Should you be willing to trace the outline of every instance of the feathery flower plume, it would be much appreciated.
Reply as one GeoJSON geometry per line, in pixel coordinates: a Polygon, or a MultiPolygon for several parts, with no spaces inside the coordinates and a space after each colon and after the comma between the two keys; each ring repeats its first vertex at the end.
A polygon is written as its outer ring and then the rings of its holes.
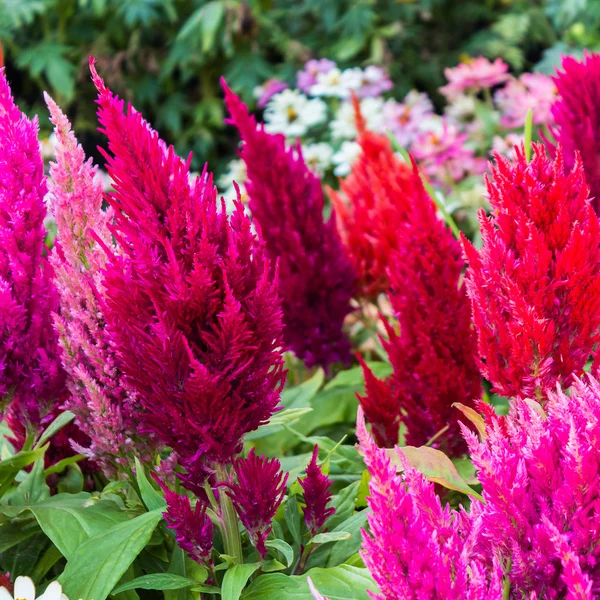
{"type": "Polygon", "coordinates": [[[79,425],[92,441],[87,448],[76,443],[77,450],[102,465],[107,474],[114,473],[120,464],[130,464],[135,454],[147,462],[152,456],[153,445],[147,435],[141,443],[136,436],[137,425],[132,402],[132,393],[125,390],[122,384],[114,350],[111,345],[98,295],[103,293],[102,272],[106,265],[106,255],[98,240],[106,247],[116,252],[108,226],[113,218],[113,210],[102,211],[102,184],[91,159],[87,161],[66,117],[47,94],[45,97],[55,129],[56,141],[55,161],[50,168],[50,209],[57,222],[56,252],[51,257],[60,298],[60,313],[55,316],[55,325],[60,337],[63,364],[68,375],[68,386],[71,393],[67,406],[77,416],[79,425]]]}
{"type": "Polygon", "coordinates": [[[577,162],[577,152],[581,157],[594,208],[598,214],[600,210],[600,166],[598,162],[600,151],[600,54],[586,52],[581,60],[566,56],[562,59],[562,70],[553,77],[558,93],[558,98],[554,103],[551,110],[557,127],[553,132],[563,150],[566,168],[571,170],[577,162]]]}
{"type": "Polygon", "coordinates": [[[226,483],[227,491],[241,520],[247,531],[251,541],[263,558],[267,555],[265,543],[268,535],[271,530],[271,522],[285,494],[288,474],[282,472],[280,463],[276,458],[268,459],[263,456],[258,457],[252,448],[247,458],[239,458],[235,461],[234,466],[237,481],[233,483],[226,483]]]}
{"type": "Polygon", "coordinates": [[[110,252],[104,277],[106,299],[103,308],[126,384],[137,392],[141,410],[138,415],[143,427],[175,451],[188,471],[188,486],[199,486],[204,476],[217,465],[229,464],[241,450],[243,436],[267,421],[276,409],[283,380],[281,311],[272,267],[265,257],[261,238],[253,234],[240,202],[229,220],[222,201],[219,208],[211,175],[205,171],[191,183],[189,179],[189,161],[181,161],[131,105],[123,114],[123,102],[110,92],[91,63],[92,76],[99,93],[99,120],[108,139],[107,164],[115,191],[106,197],[115,212],[115,222],[110,228],[123,254],[110,252]]]}
{"type": "Polygon", "coordinates": [[[397,443],[400,422],[405,423],[407,444],[421,446],[447,427],[447,432],[435,443],[450,454],[459,455],[466,449],[459,433],[457,417],[459,413],[452,405],[457,402],[470,406],[481,397],[481,378],[476,361],[476,338],[471,326],[471,311],[464,287],[459,284],[464,263],[459,244],[445,225],[437,216],[435,205],[424,189],[417,170],[413,164],[412,191],[401,227],[397,231],[398,241],[388,273],[391,285],[390,300],[399,321],[399,334],[387,323],[388,340],[382,340],[393,367],[393,374],[385,381],[378,381],[363,363],[367,395],[359,398],[379,445],[391,447],[397,443]]]}
{"type": "Polygon", "coordinates": [[[576,160],[573,170],[565,172],[562,150],[558,147],[554,162],[548,159],[541,145],[535,144],[533,160],[528,164],[522,147],[517,148],[514,163],[497,154],[492,180],[486,182],[493,211],[489,218],[480,212],[483,247],[479,252],[463,238],[463,246],[469,265],[466,278],[467,290],[472,302],[474,320],[479,340],[480,367],[485,377],[493,383],[495,391],[506,396],[534,397],[541,400],[548,389],[554,388],[557,382],[568,386],[573,374],[580,374],[600,336],[600,272],[599,221],[587,201],[588,191],[581,162],[576,160]]]}
{"type": "Polygon", "coordinates": [[[381,593],[371,595],[374,600],[433,600],[439,598],[458,600],[502,600],[502,571],[496,560],[489,566],[478,555],[478,528],[465,513],[457,513],[447,505],[443,507],[431,484],[409,465],[399,450],[395,450],[403,466],[404,475],[396,475],[396,467],[391,461],[387,451],[378,447],[367,432],[362,409],[358,408],[357,434],[367,468],[371,474],[368,502],[371,511],[368,517],[369,531],[363,530],[363,549],[360,555],[379,587],[381,593]]]}
{"type": "Polygon", "coordinates": [[[206,513],[207,506],[200,497],[192,510],[190,498],[186,495],[181,495],[172,491],[153,473],[152,475],[155,480],[164,491],[167,504],[167,509],[163,515],[168,527],[174,531],[178,545],[195,561],[201,564],[205,564],[210,561],[213,541],[213,525],[206,513]]]}
{"type": "Polygon", "coordinates": [[[335,512],[334,506],[328,506],[332,499],[331,486],[333,482],[330,478],[323,474],[321,467],[317,465],[318,453],[318,445],[315,445],[311,460],[306,469],[306,476],[298,480],[298,481],[304,492],[304,500],[306,505],[304,508],[304,519],[311,536],[312,537],[316,535],[326,522],[335,512]]]}
{"type": "Polygon", "coordinates": [[[353,164],[350,175],[340,182],[341,194],[328,187],[328,193],[335,209],[338,228],[358,277],[357,295],[368,298],[376,298],[379,293],[386,292],[389,287],[388,269],[392,252],[398,248],[398,231],[404,221],[412,189],[412,174],[409,166],[397,159],[387,138],[366,129],[365,121],[360,112],[360,106],[357,98],[353,97],[356,123],[359,134],[357,140],[361,147],[361,154],[353,164]]]}
{"type": "Polygon", "coordinates": [[[223,82],[226,104],[231,117],[228,122],[236,126],[243,141],[240,156],[246,162],[248,177],[246,187],[249,197],[249,207],[263,233],[268,253],[272,260],[279,259],[279,287],[283,306],[285,344],[310,366],[317,365],[327,366],[332,363],[349,359],[350,344],[342,331],[344,318],[351,310],[349,302],[354,291],[355,277],[336,228],[333,216],[326,223],[323,218],[323,195],[320,182],[304,163],[300,147],[286,149],[284,136],[267,134],[256,122],[240,99],[223,82]]]}
{"type": "Polygon", "coordinates": [[[56,403],[65,399],[65,375],[61,364],[57,336],[52,326],[52,315],[58,308],[58,296],[53,281],[53,270],[46,257],[44,244],[45,232],[43,223],[46,213],[44,198],[46,191],[44,168],[39,148],[37,119],[30,120],[16,107],[4,71],[0,68],[0,414],[10,402],[10,410],[30,427],[37,428],[56,403]]]}

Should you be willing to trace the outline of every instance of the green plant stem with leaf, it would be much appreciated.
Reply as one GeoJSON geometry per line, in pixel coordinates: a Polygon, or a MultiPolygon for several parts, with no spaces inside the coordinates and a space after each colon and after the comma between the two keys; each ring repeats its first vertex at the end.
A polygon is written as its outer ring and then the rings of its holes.
{"type": "MultiPolygon", "coordinates": [[[[221,517],[220,529],[224,540],[226,553],[232,557],[236,564],[241,564],[245,561],[243,559],[241,538],[239,530],[237,514],[229,495],[223,491],[219,495],[219,506],[221,517]]],[[[224,466],[218,466],[216,470],[216,475],[218,483],[224,483],[229,481],[226,470],[224,466]]]]}

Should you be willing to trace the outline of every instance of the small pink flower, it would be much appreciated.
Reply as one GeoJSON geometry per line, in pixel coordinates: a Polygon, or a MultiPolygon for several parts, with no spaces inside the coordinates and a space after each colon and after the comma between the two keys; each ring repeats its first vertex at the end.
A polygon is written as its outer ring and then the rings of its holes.
{"type": "Polygon", "coordinates": [[[364,69],[362,77],[362,84],[356,93],[359,98],[375,97],[379,97],[383,92],[388,91],[393,87],[393,84],[389,77],[388,73],[380,67],[371,65],[364,69]]]}
{"type": "Polygon", "coordinates": [[[458,95],[465,91],[476,93],[483,89],[487,89],[506,81],[511,77],[508,73],[508,65],[498,58],[493,63],[481,56],[477,58],[460,64],[454,68],[448,68],[444,71],[448,81],[447,85],[440,88],[440,92],[445,95],[448,100],[451,100],[458,95]]]}
{"type": "Polygon", "coordinates": [[[337,67],[336,63],[328,59],[310,59],[305,65],[304,70],[297,73],[297,86],[303,93],[308,93],[311,87],[317,83],[317,75],[321,73],[326,74],[332,69],[337,67]]]}
{"type": "Polygon", "coordinates": [[[407,95],[402,103],[399,103],[394,100],[388,100],[383,107],[383,115],[385,126],[395,137],[399,144],[403,147],[409,147],[419,135],[423,121],[433,114],[433,106],[430,100],[426,94],[417,92],[413,89],[407,95]]]}
{"type": "Polygon", "coordinates": [[[257,106],[260,108],[264,108],[272,97],[284,90],[288,88],[288,85],[283,81],[276,79],[270,79],[257,89],[258,95],[257,106]]]}

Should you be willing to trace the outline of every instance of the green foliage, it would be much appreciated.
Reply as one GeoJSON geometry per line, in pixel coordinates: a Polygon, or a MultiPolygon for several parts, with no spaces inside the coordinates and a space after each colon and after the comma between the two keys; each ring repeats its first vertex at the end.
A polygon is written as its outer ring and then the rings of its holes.
{"type": "Polygon", "coordinates": [[[538,4],[522,0],[489,1],[421,0],[302,0],[24,0],[0,0],[0,36],[9,73],[20,105],[42,115],[42,127],[50,128],[41,101],[41,89],[47,89],[74,118],[74,125],[89,153],[94,155],[97,139],[92,88],[87,70],[87,57],[93,53],[108,84],[145,114],[167,141],[174,143],[182,155],[194,150],[194,168],[200,169],[206,160],[218,174],[232,156],[237,141],[223,124],[223,107],[217,78],[224,74],[233,88],[252,104],[254,88],[272,76],[294,83],[294,74],[309,57],[329,57],[343,66],[382,64],[391,72],[397,98],[415,86],[441,101],[436,89],[444,83],[443,69],[456,63],[464,53],[503,58],[517,71],[533,68],[538,62],[545,71],[553,67],[562,51],[572,52],[584,45],[596,47],[600,20],[599,4],[591,0],[547,0],[538,4]]]}

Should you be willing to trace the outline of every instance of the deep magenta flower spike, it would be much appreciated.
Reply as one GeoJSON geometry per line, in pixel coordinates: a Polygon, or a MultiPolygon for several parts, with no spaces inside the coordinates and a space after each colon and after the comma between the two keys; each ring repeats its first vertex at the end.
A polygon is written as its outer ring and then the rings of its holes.
{"type": "Polygon", "coordinates": [[[58,340],[52,324],[53,314],[58,308],[58,296],[53,280],[53,270],[46,257],[44,220],[46,213],[44,198],[46,191],[44,167],[39,148],[37,119],[29,120],[16,106],[3,69],[0,69],[0,414],[10,402],[10,411],[29,426],[36,429],[55,404],[66,399],[65,374],[61,364],[58,340]]]}
{"type": "Polygon", "coordinates": [[[102,210],[102,186],[95,167],[88,161],[71,128],[69,121],[52,99],[46,94],[46,100],[55,129],[56,140],[55,163],[50,164],[49,205],[57,224],[56,249],[51,257],[60,299],[60,313],[55,316],[55,325],[63,349],[62,360],[68,376],[68,387],[71,394],[66,406],[77,416],[79,426],[89,436],[88,447],[74,441],[77,450],[100,464],[107,475],[113,475],[120,467],[132,464],[134,455],[139,456],[144,463],[150,462],[156,448],[150,436],[139,437],[134,393],[124,388],[98,296],[104,293],[102,271],[106,265],[106,254],[102,246],[116,252],[108,226],[113,217],[113,210],[102,210]]]}
{"type": "Polygon", "coordinates": [[[350,345],[342,329],[344,320],[351,310],[350,300],[354,292],[355,275],[337,230],[333,214],[327,222],[323,217],[324,199],[320,181],[305,164],[300,147],[286,149],[284,135],[269,135],[249,113],[247,107],[221,80],[230,117],[227,121],[238,129],[243,143],[239,154],[247,166],[248,180],[245,185],[250,199],[249,206],[264,235],[267,251],[272,260],[279,259],[279,287],[283,305],[285,345],[310,366],[317,365],[327,366],[332,363],[349,360],[350,345]]]}
{"type": "Polygon", "coordinates": [[[418,446],[424,445],[437,434],[443,433],[434,444],[452,455],[459,455],[466,450],[458,424],[459,411],[452,406],[456,402],[472,407],[482,394],[481,379],[476,360],[476,339],[471,322],[471,310],[465,288],[461,284],[463,262],[459,243],[437,215],[435,205],[424,189],[414,164],[411,189],[402,222],[397,231],[397,250],[393,252],[389,270],[390,300],[399,323],[399,333],[386,321],[387,339],[382,340],[393,368],[393,374],[385,381],[377,380],[362,361],[367,393],[359,399],[379,445],[393,447],[398,441],[400,423],[406,426],[406,444],[418,446]]]}
{"type": "Polygon", "coordinates": [[[304,512],[304,517],[306,525],[312,537],[316,535],[326,523],[327,519],[335,513],[335,508],[329,505],[332,498],[331,488],[332,480],[324,474],[321,467],[317,465],[318,453],[318,445],[315,445],[312,457],[306,469],[306,475],[298,481],[303,490],[305,503],[304,512]]]}
{"type": "Polygon", "coordinates": [[[271,522],[285,494],[288,474],[282,472],[280,463],[276,458],[268,459],[263,456],[257,456],[253,448],[247,458],[238,458],[234,464],[236,482],[226,484],[228,493],[231,498],[239,517],[246,529],[251,541],[263,558],[267,555],[265,543],[268,535],[271,530],[271,522]]]}
{"type": "Polygon", "coordinates": [[[568,385],[574,375],[579,375],[600,338],[600,273],[599,220],[587,201],[588,191],[581,161],[576,160],[573,169],[565,171],[562,151],[558,147],[554,161],[548,159],[542,146],[535,144],[532,161],[527,163],[523,148],[517,148],[514,162],[497,155],[492,179],[487,184],[492,213],[489,218],[480,212],[483,247],[479,252],[463,238],[463,246],[469,265],[466,277],[467,289],[472,302],[474,321],[478,336],[482,372],[500,395],[541,398],[558,383],[568,385]]]}
{"type": "Polygon", "coordinates": [[[255,235],[239,201],[230,219],[217,199],[211,175],[207,171],[190,182],[189,161],[181,161],[131,105],[123,114],[123,102],[111,93],[91,64],[92,75],[99,92],[99,120],[108,139],[107,166],[116,191],[106,196],[115,213],[115,224],[110,228],[121,250],[120,256],[108,249],[109,261],[104,271],[105,301],[103,307],[111,337],[128,387],[138,393],[142,426],[174,450],[187,470],[192,487],[217,465],[229,464],[241,450],[243,436],[267,421],[276,409],[283,380],[281,308],[275,280],[276,272],[266,258],[260,236],[255,235]]]}
{"type": "Polygon", "coordinates": [[[589,186],[593,205],[597,213],[600,212],[600,165],[598,159],[600,152],[600,54],[587,52],[581,60],[566,55],[562,61],[562,69],[553,77],[558,93],[558,98],[551,107],[556,126],[553,132],[563,150],[566,168],[571,171],[577,161],[577,152],[580,156],[589,186]]]}
{"type": "Polygon", "coordinates": [[[174,531],[178,545],[189,554],[190,558],[201,564],[210,562],[213,540],[213,525],[206,513],[207,506],[202,499],[198,499],[193,510],[190,498],[186,495],[179,494],[169,489],[154,473],[154,478],[164,491],[167,508],[163,515],[168,527],[174,531]]]}

